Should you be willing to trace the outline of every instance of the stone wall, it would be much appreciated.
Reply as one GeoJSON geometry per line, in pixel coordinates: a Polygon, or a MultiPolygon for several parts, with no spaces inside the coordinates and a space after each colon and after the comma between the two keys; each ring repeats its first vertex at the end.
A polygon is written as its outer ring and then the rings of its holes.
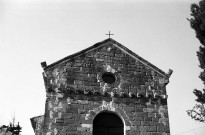
{"type": "Polygon", "coordinates": [[[104,101],[106,100],[98,101],[81,100],[77,99],[68,97],[69,98],[59,98],[57,102],[55,98],[49,100],[48,105],[45,122],[46,125],[45,130],[48,135],[52,134],[57,135],[57,134],[68,135],[92,135],[92,130],[93,126],[92,125],[94,119],[96,115],[103,111],[113,112],[123,119],[126,135],[169,135],[169,126],[167,106],[165,105],[154,105],[147,103],[147,105],[142,105],[139,103],[135,103],[135,101],[129,101],[133,103],[123,102],[125,103],[116,103],[112,101],[104,101]]]}
{"type": "Polygon", "coordinates": [[[124,126],[124,134],[129,135],[168,135],[170,131],[169,126],[167,104],[166,85],[169,81],[169,76],[162,71],[140,57],[132,54],[127,50],[110,41],[103,44],[95,48],[65,60],[53,66],[44,69],[44,73],[43,74],[47,95],[43,126],[42,131],[35,134],[58,135],[92,135],[94,117],[104,111],[115,113],[123,120],[124,126]],[[102,76],[106,73],[111,73],[114,77],[114,83],[106,83],[102,76]]]}

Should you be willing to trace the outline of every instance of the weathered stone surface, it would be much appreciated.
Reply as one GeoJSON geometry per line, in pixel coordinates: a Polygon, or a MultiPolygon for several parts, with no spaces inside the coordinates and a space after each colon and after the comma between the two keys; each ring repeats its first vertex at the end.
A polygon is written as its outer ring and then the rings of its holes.
{"type": "Polygon", "coordinates": [[[78,53],[74,54],[48,66],[44,64],[44,71],[43,75],[47,96],[44,118],[42,122],[41,129],[36,130],[36,135],[40,134],[77,135],[93,135],[93,121],[98,114],[105,112],[116,114],[122,121],[124,125],[124,132],[128,135],[162,135],[169,133],[169,125],[167,103],[166,86],[169,81],[170,76],[164,72],[112,39],[108,39],[78,53]],[[105,80],[105,78],[110,79],[112,80],[105,80]]]}

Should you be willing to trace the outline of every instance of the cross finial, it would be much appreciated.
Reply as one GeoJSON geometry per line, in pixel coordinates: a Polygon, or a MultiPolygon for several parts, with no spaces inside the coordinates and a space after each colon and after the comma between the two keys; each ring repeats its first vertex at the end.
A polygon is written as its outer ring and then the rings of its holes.
{"type": "Polygon", "coordinates": [[[105,34],[105,35],[109,35],[109,39],[110,37],[110,35],[114,35],[115,34],[111,34],[109,30],[109,34],[105,34]]]}

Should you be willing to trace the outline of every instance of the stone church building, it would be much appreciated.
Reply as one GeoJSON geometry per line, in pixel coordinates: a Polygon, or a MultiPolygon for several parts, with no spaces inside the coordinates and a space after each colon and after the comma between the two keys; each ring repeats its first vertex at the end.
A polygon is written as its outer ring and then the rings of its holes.
{"type": "Polygon", "coordinates": [[[116,41],[110,38],[109,38],[86,49],[72,55],[66,57],[52,64],[48,65],[44,62],[41,63],[43,70],[43,76],[46,92],[46,96],[45,111],[44,115],[32,118],[31,119],[32,126],[36,135],[170,135],[169,122],[167,103],[166,85],[169,83],[169,78],[172,73],[171,69],[167,74],[155,66],[116,41]]]}

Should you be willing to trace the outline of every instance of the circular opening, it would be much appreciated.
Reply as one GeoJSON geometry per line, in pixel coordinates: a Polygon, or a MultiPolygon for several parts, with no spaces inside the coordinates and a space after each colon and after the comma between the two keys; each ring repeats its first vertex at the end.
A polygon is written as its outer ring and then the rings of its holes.
{"type": "Polygon", "coordinates": [[[102,76],[103,81],[106,83],[110,84],[114,83],[116,79],[114,74],[110,72],[105,72],[102,76]]]}

